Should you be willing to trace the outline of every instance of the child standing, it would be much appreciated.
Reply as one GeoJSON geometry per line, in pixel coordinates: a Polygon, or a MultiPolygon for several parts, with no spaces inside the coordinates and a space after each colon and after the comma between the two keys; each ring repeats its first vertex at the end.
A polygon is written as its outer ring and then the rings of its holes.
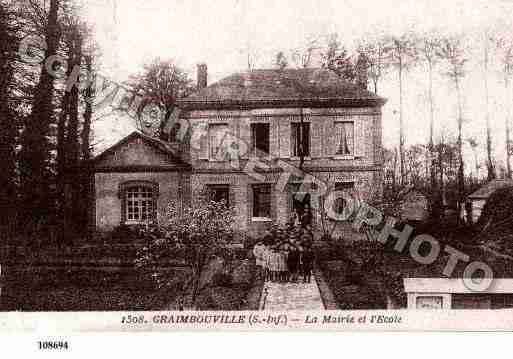
{"type": "Polygon", "coordinates": [[[299,253],[296,247],[295,246],[291,246],[288,256],[287,260],[287,264],[290,276],[290,281],[294,282],[297,281],[297,274],[299,262],[299,253]]]}
{"type": "Polygon", "coordinates": [[[314,254],[311,248],[310,247],[306,247],[303,253],[302,258],[303,279],[304,283],[310,283],[311,279],[311,273],[313,268],[314,254]]]}
{"type": "Polygon", "coordinates": [[[255,264],[257,268],[257,274],[259,278],[264,279],[264,266],[265,268],[264,254],[265,248],[264,244],[261,240],[256,243],[256,244],[253,249],[253,254],[255,258],[255,264]]]}

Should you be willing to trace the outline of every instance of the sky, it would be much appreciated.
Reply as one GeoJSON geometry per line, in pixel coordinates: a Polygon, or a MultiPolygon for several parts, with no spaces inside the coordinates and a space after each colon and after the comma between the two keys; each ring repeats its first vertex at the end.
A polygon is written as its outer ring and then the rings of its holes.
{"type": "MultiPolygon", "coordinates": [[[[344,45],[352,49],[356,40],[379,31],[397,35],[411,29],[420,32],[434,29],[443,33],[464,33],[478,44],[485,29],[500,29],[510,27],[513,16],[513,0],[379,0],[278,0],[84,0],[86,16],[94,28],[95,37],[102,51],[102,74],[119,82],[126,80],[129,75],[141,71],[143,65],[155,58],[172,59],[195,78],[196,64],[203,62],[208,64],[209,84],[235,72],[246,70],[249,56],[255,68],[269,68],[275,55],[279,50],[289,54],[291,50],[303,47],[307,39],[318,38],[322,43],[331,33],[336,33],[344,45]]],[[[463,84],[465,107],[465,138],[475,136],[480,144],[480,157],[484,158],[484,78],[480,70],[482,54],[478,51],[467,66],[467,75],[463,84]]],[[[425,143],[428,132],[428,120],[426,102],[426,72],[420,68],[406,74],[405,99],[406,143],[425,143]]],[[[435,73],[435,95],[437,119],[436,133],[454,133],[456,127],[454,93],[441,68],[435,73]]],[[[389,99],[383,110],[383,134],[385,147],[397,146],[398,140],[398,87],[395,72],[391,72],[382,81],[380,95],[389,99]]],[[[500,103],[506,94],[499,82],[499,75],[494,69],[489,73],[490,93],[490,108],[493,128],[494,148],[498,161],[504,157],[504,111],[500,103]]],[[[131,122],[110,119],[98,122],[94,129],[102,148],[114,142],[132,130],[131,122]]],[[[465,148],[466,156],[471,157],[470,148],[465,148]]]]}

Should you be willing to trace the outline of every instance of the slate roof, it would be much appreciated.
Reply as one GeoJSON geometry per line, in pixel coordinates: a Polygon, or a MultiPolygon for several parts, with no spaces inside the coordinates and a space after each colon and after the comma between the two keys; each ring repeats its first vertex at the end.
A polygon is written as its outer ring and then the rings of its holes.
{"type": "Polygon", "coordinates": [[[329,105],[358,107],[365,106],[382,106],[386,100],[369,91],[363,89],[356,85],[340,79],[334,72],[324,69],[256,69],[251,71],[233,74],[185,98],[178,101],[178,105],[184,109],[194,108],[199,109],[226,107],[250,107],[248,108],[295,106],[301,105],[310,106],[329,106],[329,105]]]}
{"type": "Polygon", "coordinates": [[[480,188],[476,191],[468,196],[469,199],[486,199],[495,191],[502,188],[509,187],[513,187],[513,180],[505,179],[496,179],[487,183],[480,188]]]}

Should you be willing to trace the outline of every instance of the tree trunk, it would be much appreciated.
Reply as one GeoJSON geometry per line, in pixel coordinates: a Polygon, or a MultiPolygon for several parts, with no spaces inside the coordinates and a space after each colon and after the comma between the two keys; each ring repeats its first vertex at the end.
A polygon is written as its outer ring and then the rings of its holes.
{"type": "Polygon", "coordinates": [[[439,146],[438,157],[439,177],[440,199],[440,204],[442,208],[442,216],[443,214],[443,210],[445,203],[444,182],[444,173],[443,158],[444,140],[442,135],[439,146]]]}
{"type": "MultiPolygon", "coordinates": [[[[508,179],[512,179],[511,162],[511,152],[512,148],[511,143],[511,133],[510,120],[509,118],[511,113],[508,106],[508,110],[506,111],[505,122],[506,147],[506,175],[508,179]]],[[[507,69],[504,69],[505,77],[504,82],[505,92],[508,93],[509,87],[509,73],[507,69]]]]}
{"type": "Polygon", "coordinates": [[[403,71],[402,60],[403,59],[399,58],[399,68],[398,72],[399,76],[399,98],[400,102],[399,115],[399,123],[400,141],[399,145],[400,167],[400,183],[403,187],[405,184],[405,170],[404,147],[404,135],[403,112],[403,88],[402,90],[403,84],[403,71]]]}
{"type": "Polygon", "coordinates": [[[510,117],[506,116],[505,124],[506,130],[506,164],[507,178],[510,179],[512,178],[511,163],[511,152],[512,148],[511,143],[511,139],[509,118],[510,117]]]}
{"type": "Polygon", "coordinates": [[[457,97],[458,113],[458,137],[457,141],[458,149],[458,201],[457,205],[458,213],[458,224],[460,221],[461,205],[464,198],[465,193],[464,176],[464,166],[462,148],[462,134],[463,114],[460,85],[457,75],[455,77],[455,84],[457,97]]]}
{"type": "Polygon", "coordinates": [[[93,73],[92,64],[92,56],[89,55],[85,57],[85,62],[88,79],[88,86],[84,92],[84,97],[85,107],[83,116],[84,120],[81,135],[81,156],[84,161],[88,161],[91,157],[90,138],[91,132],[92,118],[93,112],[94,90],[96,79],[93,73]]]}
{"type": "Polygon", "coordinates": [[[429,138],[429,149],[428,151],[430,159],[430,172],[431,204],[431,216],[435,219],[439,219],[439,215],[438,210],[436,207],[436,203],[439,202],[439,198],[440,194],[437,187],[436,178],[436,162],[434,144],[434,114],[435,110],[434,107],[433,84],[433,65],[431,61],[428,61],[429,87],[429,107],[430,115],[429,138]]]}
{"type": "MultiPolygon", "coordinates": [[[[492,142],[490,121],[489,104],[489,99],[488,76],[488,65],[489,59],[488,48],[488,44],[486,42],[484,52],[484,77],[485,99],[486,135],[487,162],[488,176],[488,180],[492,180],[496,178],[496,174],[493,161],[492,148],[492,142]]],[[[488,41],[487,37],[484,41],[488,41]]]]}

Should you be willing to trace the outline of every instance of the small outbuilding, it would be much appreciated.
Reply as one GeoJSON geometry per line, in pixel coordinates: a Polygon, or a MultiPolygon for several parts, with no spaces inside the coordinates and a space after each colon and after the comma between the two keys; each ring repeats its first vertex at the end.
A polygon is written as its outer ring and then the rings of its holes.
{"type": "Polygon", "coordinates": [[[507,179],[496,179],[491,181],[490,181],[484,185],[476,191],[467,197],[467,201],[466,205],[471,214],[472,223],[477,223],[480,217],[484,207],[488,199],[492,193],[499,189],[509,187],[513,187],[513,180],[507,179]]]}

